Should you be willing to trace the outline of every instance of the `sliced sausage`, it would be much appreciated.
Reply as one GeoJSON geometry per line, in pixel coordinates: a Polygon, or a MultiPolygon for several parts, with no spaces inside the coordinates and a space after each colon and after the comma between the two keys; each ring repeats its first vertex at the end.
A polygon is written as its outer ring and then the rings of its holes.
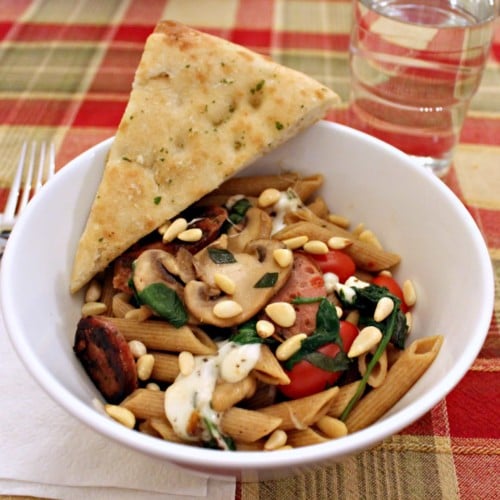
{"type": "MultiPolygon", "coordinates": [[[[326,296],[326,291],[322,274],[315,262],[303,253],[294,252],[294,262],[291,274],[287,282],[284,286],[273,298],[271,302],[289,302],[298,297],[317,297],[326,296]]],[[[295,304],[294,307],[297,316],[294,325],[288,328],[278,326],[276,331],[284,337],[288,338],[298,333],[312,334],[316,326],[316,316],[319,306],[319,302],[307,304],[295,304]]]]}
{"type": "Polygon", "coordinates": [[[125,338],[112,323],[103,318],[94,316],[81,318],[77,326],[74,345],[74,351],[89,376],[104,397],[109,403],[116,404],[120,402],[138,387],[138,382],[135,361],[125,338]]]}

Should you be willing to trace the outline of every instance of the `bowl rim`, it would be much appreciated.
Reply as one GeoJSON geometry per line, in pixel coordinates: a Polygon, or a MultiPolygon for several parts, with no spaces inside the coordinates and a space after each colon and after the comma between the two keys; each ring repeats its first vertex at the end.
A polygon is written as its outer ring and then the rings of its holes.
{"type": "Polygon", "coordinates": [[[196,447],[196,454],[190,446],[161,440],[118,425],[104,414],[99,414],[65,388],[39,361],[24,337],[15,333],[21,329],[16,316],[12,314],[14,303],[8,292],[10,284],[16,278],[12,271],[17,245],[22,245],[21,236],[25,225],[29,219],[29,213],[34,212],[50,192],[79,166],[81,162],[95,153],[110,147],[113,137],[98,143],[76,157],[57,173],[55,177],[30,203],[12,231],[2,261],[2,271],[0,275],[0,301],[7,333],[14,348],[28,372],[52,399],[70,414],[95,431],[133,449],[177,464],[204,470],[211,466],[217,470],[225,470],[229,474],[246,469],[261,470],[300,467],[321,461],[333,461],[369,448],[400,431],[438,404],[462,379],[479,353],[488,332],[494,305],[494,280],[491,260],[483,237],[471,215],[455,194],[439,179],[411,160],[407,155],[390,145],[355,129],[333,122],[321,121],[309,128],[325,129],[332,133],[354,137],[384,150],[390,155],[395,156],[417,175],[426,177],[430,185],[434,186],[460,214],[464,224],[468,225],[481,258],[484,294],[489,299],[483,302],[477,329],[480,334],[475,335],[474,341],[462,355],[461,362],[454,365],[453,369],[446,373],[428,393],[420,396],[403,409],[364,429],[334,441],[282,451],[278,460],[275,454],[250,451],[241,451],[230,453],[196,447]]]}

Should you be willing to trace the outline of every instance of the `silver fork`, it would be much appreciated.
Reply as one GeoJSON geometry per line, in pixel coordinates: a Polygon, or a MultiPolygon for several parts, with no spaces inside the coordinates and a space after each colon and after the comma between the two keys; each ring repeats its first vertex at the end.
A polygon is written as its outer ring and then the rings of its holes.
{"type": "Polygon", "coordinates": [[[4,212],[0,214],[0,256],[2,255],[6,242],[15,223],[27,205],[30,199],[37,194],[43,185],[52,178],[55,172],[55,150],[53,142],[48,145],[43,141],[38,149],[36,141],[32,141],[30,149],[25,141],[22,146],[17,168],[5,207],[4,212]],[[30,150],[28,159],[28,149],[30,150]],[[35,164],[38,157],[37,166],[35,164]]]}

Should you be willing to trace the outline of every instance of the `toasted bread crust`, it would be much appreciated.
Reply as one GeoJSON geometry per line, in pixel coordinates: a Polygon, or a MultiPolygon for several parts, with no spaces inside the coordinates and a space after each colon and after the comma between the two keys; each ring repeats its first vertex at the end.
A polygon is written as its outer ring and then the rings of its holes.
{"type": "Polygon", "coordinates": [[[132,92],[111,148],[100,185],[77,250],[71,280],[71,291],[75,292],[131,245],[197,200],[220,185],[223,181],[321,118],[339,99],[334,92],[304,74],[283,66],[245,48],[171,21],[162,21],[149,37],[135,75],[132,92]]]}

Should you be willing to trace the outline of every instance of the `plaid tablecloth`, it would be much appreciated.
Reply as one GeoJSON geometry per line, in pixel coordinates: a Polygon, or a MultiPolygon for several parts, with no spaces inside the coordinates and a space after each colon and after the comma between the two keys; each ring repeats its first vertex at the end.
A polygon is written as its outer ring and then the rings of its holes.
{"type": "MultiPolygon", "coordinates": [[[[335,89],[347,104],[349,89],[348,59],[347,54],[351,9],[350,2],[345,0],[41,0],[0,0],[0,208],[3,208],[22,141],[27,137],[52,140],[57,144],[57,169],[89,147],[114,134],[127,101],[134,72],[147,37],[159,19],[174,19],[223,37],[269,55],[277,61],[307,73],[335,89]]],[[[373,449],[353,457],[338,465],[319,467],[314,471],[282,480],[253,484],[238,484],[236,495],[239,499],[385,498],[444,498],[483,499],[500,498],[500,426],[499,337],[500,303],[498,296],[487,340],[471,369],[450,395],[416,423],[373,449]]],[[[444,180],[467,206],[485,237],[495,269],[497,288],[500,281],[500,25],[497,21],[493,50],[480,89],[472,103],[452,170],[444,180]]],[[[345,105],[328,118],[341,122],[346,120],[345,105]]]]}

